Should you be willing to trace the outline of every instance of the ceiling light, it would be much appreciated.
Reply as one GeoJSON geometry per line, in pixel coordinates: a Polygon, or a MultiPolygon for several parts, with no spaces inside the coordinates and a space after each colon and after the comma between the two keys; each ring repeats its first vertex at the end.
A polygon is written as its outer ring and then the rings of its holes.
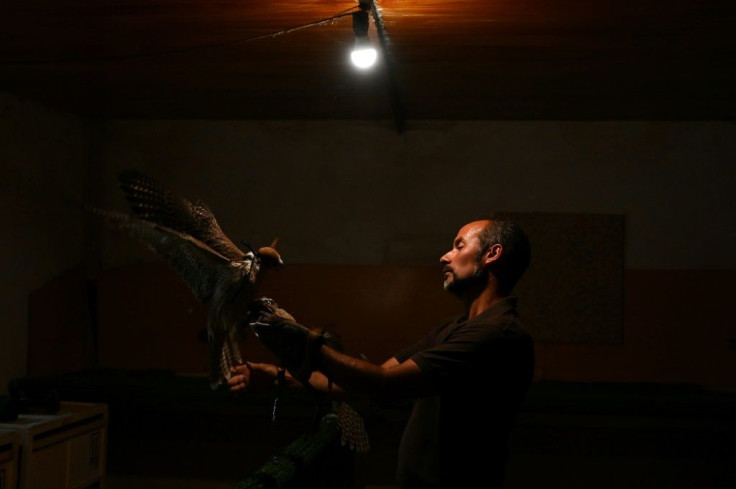
{"type": "Polygon", "coordinates": [[[351,53],[351,60],[354,66],[360,69],[367,69],[374,65],[378,56],[377,51],[374,47],[368,35],[369,23],[369,18],[368,13],[364,8],[364,3],[360,3],[361,10],[352,14],[353,22],[353,30],[356,38],[354,47],[351,53]]]}
{"type": "Polygon", "coordinates": [[[377,51],[367,39],[367,44],[364,44],[366,40],[362,40],[357,37],[355,45],[350,55],[352,63],[356,68],[363,69],[367,69],[374,65],[377,59],[377,51]]]}

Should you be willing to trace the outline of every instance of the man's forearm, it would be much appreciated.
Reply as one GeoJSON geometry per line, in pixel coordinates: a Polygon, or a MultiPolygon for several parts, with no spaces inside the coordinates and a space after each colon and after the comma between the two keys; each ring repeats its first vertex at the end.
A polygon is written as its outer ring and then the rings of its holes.
{"type": "Polygon", "coordinates": [[[420,369],[412,361],[400,365],[394,358],[380,366],[339,352],[327,346],[322,346],[317,353],[317,368],[326,378],[331,380],[343,390],[359,398],[370,398],[380,400],[388,398],[399,398],[419,393],[421,395],[427,391],[427,386],[423,380],[420,369]]]}
{"type": "MultiPolygon", "coordinates": [[[[354,394],[346,391],[339,385],[330,379],[324,374],[318,371],[314,371],[310,376],[308,382],[311,388],[319,392],[327,394],[330,399],[335,400],[353,400],[359,397],[354,394]]],[[[294,383],[304,386],[298,381],[294,380],[294,383]]]]}

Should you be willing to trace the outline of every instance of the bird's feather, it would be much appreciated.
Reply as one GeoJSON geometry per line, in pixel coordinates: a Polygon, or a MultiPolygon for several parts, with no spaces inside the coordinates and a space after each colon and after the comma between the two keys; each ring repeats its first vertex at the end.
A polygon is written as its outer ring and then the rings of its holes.
{"type": "MultiPolygon", "coordinates": [[[[229,278],[233,266],[228,259],[204,243],[191,236],[155,223],[119,212],[92,207],[91,211],[105,219],[113,227],[125,232],[140,241],[167,261],[178,273],[190,287],[196,299],[204,304],[209,304],[222,280],[229,278]]],[[[243,264],[241,273],[248,273],[247,265],[243,264]]]]}
{"type": "Polygon", "coordinates": [[[363,417],[347,402],[333,402],[338,424],[341,434],[341,444],[357,452],[365,452],[369,450],[370,444],[363,417]]]}
{"type": "Polygon", "coordinates": [[[242,326],[247,323],[248,307],[254,297],[260,273],[265,266],[282,264],[274,245],[243,253],[223,231],[208,206],[200,201],[191,201],[178,195],[159,182],[135,170],[128,170],[119,173],[119,183],[135,216],[114,211],[91,208],[94,213],[103,217],[107,223],[139,240],[165,259],[188,284],[197,300],[210,306],[207,327],[207,335],[210,354],[210,384],[213,389],[230,377],[231,368],[242,363],[238,342],[242,326]]]}
{"type": "Polygon", "coordinates": [[[133,169],[120,172],[118,176],[119,184],[133,212],[142,218],[182,232],[191,235],[231,260],[242,260],[245,253],[237,247],[221,229],[214,215],[207,205],[200,200],[191,201],[177,194],[157,181],[138,171],[133,169]]]}
{"type": "Polygon", "coordinates": [[[207,327],[210,362],[210,385],[214,389],[230,376],[231,368],[243,363],[238,344],[240,324],[245,322],[247,313],[245,307],[253,295],[254,276],[257,272],[258,264],[252,253],[244,254],[244,259],[236,263],[192,236],[144,219],[114,211],[92,208],[93,212],[102,217],[111,225],[137,239],[164,258],[178,273],[190,287],[196,299],[202,303],[210,305],[207,327]]]}

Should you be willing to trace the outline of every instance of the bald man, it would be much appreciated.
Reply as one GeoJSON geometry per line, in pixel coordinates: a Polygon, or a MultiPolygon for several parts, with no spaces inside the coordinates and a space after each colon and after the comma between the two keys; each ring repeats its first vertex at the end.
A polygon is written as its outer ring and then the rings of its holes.
{"type": "MultiPolygon", "coordinates": [[[[461,228],[454,239],[450,250],[440,258],[444,289],[458,298],[464,304],[464,314],[429,331],[421,340],[378,365],[340,353],[319,341],[307,329],[266,313],[256,321],[274,339],[281,334],[293,339],[295,328],[304,328],[304,349],[309,351],[298,358],[300,375],[317,389],[328,391],[328,379],[333,382],[332,395],[343,399],[352,397],[381,400],[414,399],[413,410],[401,440],[396,478],[403,489],[439,489],[467,487],[493,489],[502,488],[505,475],[508,436],[532,380],[534,368],[534,350],[532,338],[522,327],[511,292],[529,264],[530,248],[528,238],[517,224],[506,218],[472,221],[461,228]],[[310,359],[306,368],[303,359],[310,359]]],[[[236,368],[229,382],[232,392],[245,389],[253,375],[275,376],[276,366],[264,364],[250,364],[236,368]]],[[[293,347],[286,353],[275,343],[265,344],[288,365],[293,347]]]]}

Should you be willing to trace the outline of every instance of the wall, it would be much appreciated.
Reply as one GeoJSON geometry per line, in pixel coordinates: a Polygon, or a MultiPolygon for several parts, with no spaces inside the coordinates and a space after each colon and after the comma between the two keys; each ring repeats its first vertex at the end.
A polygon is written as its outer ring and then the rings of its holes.
{"type": "MultiPolygon", "coordinates": [[[[397,135],[390,124],[377,122],[285,122],[271,123],[223,121],[113,121],[107,126],[99,193],[103,203],[126,209],[114,178],[120,168],[133,167],[150,173],[189,197],[200,196],[213,208],[222,226],[233,238],[259,245],[280,235],[283,254],[290,263],[396,264],[432,264],[448,246],[457,227],[469,219],[496,211],[596,213],[624,214],[626,218],[626,269],[736,269],[733,193],[736,183],[732,161],[736,151],[733,123],[601,122],[414,122],[403,135],[397,135]]],[[[107,242],[107,259],[112,264],[132,258],[107,242]]]]}
{"type": "MultiPolygon", "coordinates": [[[[294,122],[192,121],[113,121],[94,127],[74,117],[57,114],[19,99],[4,97],[2,107],[2,155],[8,178],[3,178],[2,211],[4,228],[14,230],[1,240],[7,260],[4,265],[0,382],[24,373],[28,293],[80,261],[85,256],[86,230],[78,205],[83,201],[90,177],[89,200],[101,205],[126,209],[114,178],[119,169],[131,167],[146,171],[190,197],[200,197],[210,204],[228,235],[257,246],[279,236],[286,263],[433,265],[449,245],[459,224],[492,211],[598,213],[624,214],[626,220],[625,261],[627,270],[732,272],[736,268],[733,194],[736,186],[732,162],[736,149],[732,122],[412,122],[405,133],[397,136],[389,122],[330,121],[294,122]]],[[[92,221],[91,256],[100,269],[153,260],[149,251],[117,237],[92,221]]],[[[722,316],[716,330],[701,324],[703,334],[723,347],[733,333],[730,318],[722,316]]],[[[702,304],[678,302],[692,318],[702,304]]],[[[573,350],[589,359],[595,349],[572,345],[573,350]]],[[[574,377],[576,365],[564,363],[565,378],[574,377]]],[[[569,350],[549,349],[542,353],[553,359],[569,350]]],[[[723,352],[719,366],[733,355],[723,352]]],[[[618,349],[619,365],[627,357],[618,349]]],[[[606,378],[616,374],[603,369],[606,378]]]]}
{"type": "Polygon", "coordinates": [[[0,313],[0,393],[5,392],[9,380],[25,374],[28,314],[28,294],[81,261],[85,231],[81,207],[86,191],[86,171],[90,155],[90,135],[88,122],[75,117],[59,113],[29,101],[12,96],[0,94],[0,161],[2,165],[2,177],[0,181],[0,207],[2,272],[0,276],[0,295],[2,302],[0,313]]]}
{"type": "MultiPolygon", "coordinates": [[[[227,233],[258,246],[278,234],[286,263],[346,265],[432,265],[447,248],[459,224],[492,211],[624,214],[625,220],[624,329],[621,344],[539,344],[537,378],[549,380],[631,382],[699,383],[732,389],[736,387],[736,355],[729,343],[736,335],[730,304],[736,272],[734,207],[736,139],[732,123],[604,122],[470,122],[413,124],[401,137],[394,133],[390,124],[350,122],[275,123],[113,121],[108,126],[99,191],[102,203],[126,209],[114,180],[118,169],[131,166],[147,171],[190,196],[200,196],[211,205],[227,233]]],[[[523,419],[513,445],[509,469],[509,487],[660,487],[733,487],[733,424],[706,415],[676,417],[667,397],[651,386],[634,386],[650,392],[659,410],[628,416],[541,415],[523,419]]],[[[401,423],[385,418],[371,433],[374,448],[357,466],[363,480],[381,486],[392,483],[401,423]]],[[[106,235],[100,257],[103,268],[152,259],[151,254],[119,238],[106,235]]],[[[618,398],[616,389],[610,389],[610,410],[620,409],[631,397],[618,398]]],[[[332,315],[362,302],[338,302],[332,315]]],[[[561,397],[558,405],[576,407],[576,399],[561,397]]],[[[408,329],[388,333],[392,339],[408,329]]],[[[581,394],[583,404],[595,396],[581,394]]],[[[698,397],[679,401],[699,403],[698,397]]]]}
{"type": "MultiPolygon", "coordinates": [[[[732,160],[736,152],[733,123],[715,122],[427,122],[413,124],[400,136],[385,122],[112,121],[107,125],[98,192],[100,204],[127,209],[114,178],[119,169],[133,167],[149,173],[189,197],[201,197],[211,206],[229,236],[259,246],[278,236],[286,264],[403,265],[433,265],[450,244],[457,228],[464,222],[494,211],[616,214],[625,216],[625,310],[621,344],[602,345],[570,344],[539,344],[538,378],[579,381],[623,381],[690,382],[736,388],[736,356],[733,347],[736,329],[727,305],[736,268],[735,178],[732,160]]],[[[99,264],[103,269],[156,259],[150,252],[101,228],[99,264]]]]}

